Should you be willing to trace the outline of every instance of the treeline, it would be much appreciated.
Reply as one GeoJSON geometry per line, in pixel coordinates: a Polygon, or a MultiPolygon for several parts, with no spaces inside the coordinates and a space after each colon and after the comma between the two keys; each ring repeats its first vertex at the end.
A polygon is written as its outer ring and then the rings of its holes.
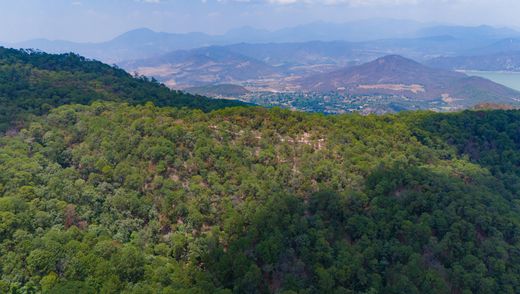
{"type": "Polygon", "coordinates": [[[520,216],[518,159],[520,155],[519,111],[466,112],[451,114],[419,112],[380,116],[341,115],[328,116],[262,108],[231,108],[205,113],[200,110],[101,102],[90,105],[70,105],[51,110],[48,115],[38,117],[17,133],[0,138],[0,292],[7,293],[264,293],[520,293],[520,216]]]}
{"type": "Polygon", "coordinates": [[[151,101],[158,106],[170,106],[195,108],[207,111],[230,106],[244,105],[236,101],[210,99],[200,96],[191,95],[178,91],[173,91],[153,80],[143,77],[133,77],[123,70],[73,54],[54,55],[36,51],[7,49],[0,47],[0,132],[6,131],[10,127],[19,127],[27,116],[33,114],[39,115],[44,114],[54,107],[70,103],[89,104],[94,101],[112,101],[127,102],[133,104],[140,104],[151,101]]]}

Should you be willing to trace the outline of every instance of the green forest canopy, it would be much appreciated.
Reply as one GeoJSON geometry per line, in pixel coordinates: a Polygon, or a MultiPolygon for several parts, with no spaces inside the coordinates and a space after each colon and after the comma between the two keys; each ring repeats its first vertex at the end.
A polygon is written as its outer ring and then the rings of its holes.
{"type": "Polygon", "coordinates": [[[199,110],[105,102],[96,102],[91,105],[68,105],[51,110],[48,115],[33,118],[25,128],[0,140],[0,292],[26,293],[33,291],[61,293],[372,293],[520,293],[520,111],[468,111],[450,114],[418,112],[379,116],[344,115],[328,116],[262,108],[231,108],[205,113],[199,110]]]}

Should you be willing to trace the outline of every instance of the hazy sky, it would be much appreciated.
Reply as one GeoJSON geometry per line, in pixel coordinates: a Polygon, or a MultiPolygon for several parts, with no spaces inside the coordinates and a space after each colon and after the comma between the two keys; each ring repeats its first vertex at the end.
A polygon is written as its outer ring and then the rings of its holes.
{"type": "Polygon", "coordinates": [[[501,26],[520,27],[520,0],[514,0],[0,0],[0,41],[11,42],[37,38],[62,39],[76,41],[101,41],[110,39],[119,34],[134,28],[147,27],[157,31],[174,32],[200,31],[214,34],[221,33],[231,28],[247,25],[262,28],[273,29],[317,21],[346,22],[350,20],[373,18],[386,18],[409,19],[471,25],[486,24],[501,26]]]}

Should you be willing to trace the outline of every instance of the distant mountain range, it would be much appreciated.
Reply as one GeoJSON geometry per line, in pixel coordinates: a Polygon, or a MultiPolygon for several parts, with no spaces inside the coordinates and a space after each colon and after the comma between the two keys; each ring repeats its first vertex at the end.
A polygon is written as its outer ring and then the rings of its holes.
{"type": "Polygon", "coordinates": [[[483,102],[508,103],[517,103],[520,93],[486,79],[468,76],[458,72],[430,67],[397,55],[389,55],[367,63],[358,64],[360,60],[370,57],[369,53],[356,61],[349,64],[347,56],[355,53],[349,42],[313,42],[309,43],[259,44],[241,44],[226,46],[215,46],[174,52],[155,58],[124,63],[123,67],[130,71],[135,71],[143,75],[154,76],[169,86],[215,97],[239,97],[245,94],[243,90],[235,91],[234,95],[230,95],[230,88],[219,86],[223,84],[232,84],[254,92],[282,92],[287,91],[324,92],[340,92],[357,95],[400,95],[409,99],[424,100],[439,99],[450,105],[470,106],[483,102]]]}
{"type": "MultiPolygon", "coordinates": [[[[186,50],[202,47],[243,43],[305,43],[313,41],[347,41],[354,44],[345,43],[341,45],[348,47],[356,53],[351,59],[359,55],[379,52],[399,54],[421,60],[425,60],[433,57],[461,55],[477,48],[484,48],[508,39],[520,38],[520,33],[510,29],[485,26],[474,27],[454,26],[441,26],[412,21],[383,19],[373,19],[339,24],[320,22],[272,31],[245,27],[232,30],[222,35],[210,35],[202,33],[170,33],[156,32],[145,28],[129,31],[109,41],[98,43],[79,43],[64,41],[55,41],[40,39],[17,43],[3,45],[15,48],[32,48],[54,53],[74,52],[87,57],[111,63],[118,63],[123,61],[152,58],[179,50],[186,50]]],[[[309,43],[310,47],[317,43],[309,43]]]]}
{"type": "Polygon", "coordinates": [[[380,20],[341,24],[333,24],[321,23],[281,30],[273,32],[248,28],[233,30],[222,36],[161,34],[146,30],[134,31],[117,38],[111,42],[111,49],[102,52],[109,54],[119,46],[125,50],[121,49],[117,56],[152,56],[145,58],[132,58],[117,63],[128,71],[154,77],[173,88],[182,89],[219,84],[243,84],[247,81],[266,80],[261,89],[277,89],[291,84],[293,79],[334,71],[345,67],[359,65],[387,55],[401,55],[437,67],[453,69],[450,58],[446,60],[447,65],[441,64],[443,59],[474,54],[478,52],[499,52],[516,47],[514,40],[520,40],[520,33],[510,29],[485,26],[472,27],[456,26],[429,26],[418,23],[380,20]],[[393,33],[376,32],[376,26],[384,31],[388,28],[384,25],[395,28],[402,25],[401,29],[393,33]],[[364,40],[353,33],[350,26],[366,32],[364,40]],[[188,48],[205,43],[212,44],[221,44],[194,48],[188,48]],[[167,48],[183,47],[188,49],[167,51],[167,48]],[[382,33],[387,39],[367,39],[379,37],[382,33]],[[320,41],[294,41],[320,39],[320,41]],[[238,41],[243,42],[224,45],[223,44],[238,41]],[[354,41],[344,41],[350,36],[354,41]],[[250,43],[256,41],[261,43],[250,43]]]}
{"type": "MultiPolygon", "coordinates": [[[[254,51],[256,55],[248,51],[249,45],[224,46],[216,46],[176,52],[153,59],[143,60],[124,65],[137,69],[140,74],[155,76],[171,87],[183,89],[195,94],[200,94],[216,97],[240,97],[256,92],[284,92],[299,91],[311,93],[323,93],[334,92],[347,95],[368,95],[373,96],[382,95],[401,96],[405,99],[424,101],[438,100],[452,107],[467,107],[486,102],[516,104],[520,101],[520,93],[516,91],[486,79],[477,77],[470,77],[462,73],[449,70],[429,67],[398,55],[389,55],[361,65],[332,66],[327,70],[326,66],[299,66],[283,63],[276,66],[272,59],[267,58],[268,54],[283,56],[281,48],[292,47],[296,49],[298,45],[272,45],[281,52],[271,51],[254,51]],[[264,59],[260,60],[247,55],[252,55],[264,59]],[[238,50],[243,47],[247,50],[238,50]]],[[[303,54],[300,58],[303,65],[306,63],[303,52],[310,52],[294,50],[296,55],[303,54]]]]}
{"type": "Polygon", "coordinates": [[[483,78],[475,77],[470,77],[462,73],[440,69],[430,68],[414,61],[397,55],[390,55],[362,65],[342,69],[328,73],[306,77],[298,81],[301,88],[307,91],[320,92],[336,91],[362,95],[374,95],[378,94],[391,95],[401,95],[410,99],[426,100],[441,99],[448,104],[465,106],[469,106],[484,102],[507,103],[519,103],[520,93],[516,91],[483,78]]]}
{"type": "Polygon", "coordinates": [[[155,56],[177,50],[193,48],[209,45],[216,42],[213,37],[202,33],[191,33],[181,34],[156,32],[146,28],[142,28],[127,32],[109,41],[98,43],[77,43],[65,41],[54,41],[43,39],[32,40],[8,45],[11,47],[18,48],[33,48],[52,53],[60,53],[73,52],[91,58],[100,60],[105,62],[116,63],[123,60],[138,59],[155,56]]]}

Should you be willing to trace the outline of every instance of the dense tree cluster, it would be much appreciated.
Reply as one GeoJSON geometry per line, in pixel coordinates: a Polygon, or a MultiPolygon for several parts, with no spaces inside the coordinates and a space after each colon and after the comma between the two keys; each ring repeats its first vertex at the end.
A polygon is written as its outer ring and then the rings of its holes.
{"type": "Polygon", "coordinates": [[[88,60],[80,56],[73,54],[52,55],[40,52],[8,49],[0,47],[0,132],[4,131],[10,127],[20,125],[23,118],[30,114],[43,114],[54,107],[70,103],[88,104],[94,101],[118,101],[139,104],[151,101],[160,106],[168,106],[196,108],[208,111],[228,106],[241,105],[237,101],[209,99],[201,96],[190,95],[177,91],[173,91],[155,81],[142,77],[133,77],[121,69],[106,65],[100,62],[88,60]]]}
{"type": "Polygon", "coordinates": [[[0,292],[28,293],[40,291],[47,293],[462,293],[520,293],[520,203],[519,199],[520,111],[465,112],[453,114],[419,112],[379,116],[344,115],[328,116],[262,108],[228,108],[207,113],[197,110],[96,101],[91,105],[67,105],[51,110],[48,115],[33,118],[22,130],[0,138],[0,292]]]}

